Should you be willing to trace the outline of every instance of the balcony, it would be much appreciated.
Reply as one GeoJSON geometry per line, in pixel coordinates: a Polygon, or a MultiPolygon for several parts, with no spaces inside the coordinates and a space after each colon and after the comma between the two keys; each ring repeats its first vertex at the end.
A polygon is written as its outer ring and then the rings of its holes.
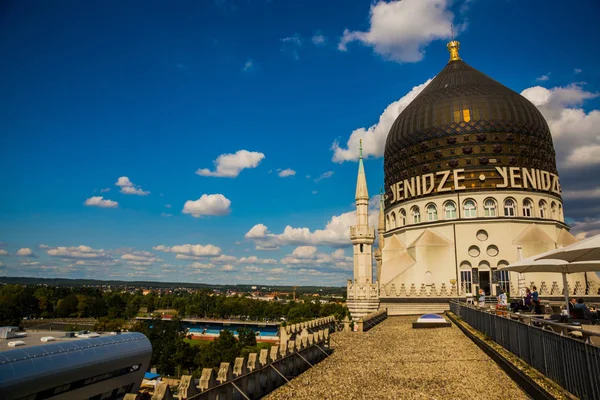
{"type": "Polygon", "coordinates": [[[373,227],[353,226],[355,227],[350,227],[350,233],[351,239],[365,239],[374,240],[375,238],[375,228],[373,227]]]}

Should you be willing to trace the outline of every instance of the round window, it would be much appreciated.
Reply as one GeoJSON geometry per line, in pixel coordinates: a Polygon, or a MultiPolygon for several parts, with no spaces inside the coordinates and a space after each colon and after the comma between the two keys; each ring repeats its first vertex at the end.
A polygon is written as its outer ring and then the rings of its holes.
{"type": "Polygon", "coordinates": [[[470,246],[468,250],[468,254],[472,257],[476,257],[480,255],[480,250],[478,246],[472,245],[474,246],[470,246]]]}
{"type": "Polygon", "coordinates": [[[484,241],[488,239],[488,235],[487,231],[483,230],[479,230],[476,234],[477,239],[480,241],[484,241]]]}
{"type": "Polygon", "coordinates": [[[493,245],[491,245],[487,247],[487,254],[492,257],[494,257],[498,255],[499,254],[499,250],[497,246],[493,245]]]}

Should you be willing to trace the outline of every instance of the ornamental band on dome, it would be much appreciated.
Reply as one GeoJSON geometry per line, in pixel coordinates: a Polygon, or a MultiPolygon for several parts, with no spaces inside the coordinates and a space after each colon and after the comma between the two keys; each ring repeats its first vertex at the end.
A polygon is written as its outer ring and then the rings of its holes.
{"type": "MultiPolygon", "coordinates": [[[[538,109],[524,97],[465,63],[459,55],[460,43],[453,39],[448,45],[450,59],[445,67],[399,115],[388,133],[384,154],[385,194],[380,208],[377,249],[371,250],[375,237],[374,228],[368,225],[368,198],[362,152],[360,157],[356,196],[358,222],[350,231],[354,248],[354,279],[348,282],[348,304],[354,319],[380,308],[387,308],[390,315],[438,312],[448,309],[448,300],[476,294],[479,289],[494,297],[501,288],[513,295],[517,294],[519,285],[536,286],[549,296],[562,294],[562,278],[551,273],[524,274],[520,283],[517,274],[496,270],[517,260],[518,247],[526,257],[576,242],[564,220],[560,185],[551,133],[547,123],[538,109]],[[372,271],[372,253],[376,261],[375,278],[372,271]]],[[[572,274],[568,282],[574,288],[600,284],[596,275],[572,274]]]]}

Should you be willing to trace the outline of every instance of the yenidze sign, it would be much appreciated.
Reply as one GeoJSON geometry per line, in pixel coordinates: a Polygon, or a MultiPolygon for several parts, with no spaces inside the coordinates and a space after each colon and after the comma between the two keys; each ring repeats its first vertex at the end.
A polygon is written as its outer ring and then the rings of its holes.
{"type": "MultiPolygon", "coordinates": [[[[466,190],[464,169],[454,169],[425,174],[398,182],[390,186],[392,197],[389,203],[390,204],[416,197],[437,193],[466,190]]],[[[509,167],[494,167],[502,183],[496,183],[494,188],[523,189],[531,189],[553,193],[560,196],[561,190],[558,175],[542,170],[531,168],[509,167]]],[[[478,179],[483,182],[486,178],[485,174],[481,174],[478,179]]]]}

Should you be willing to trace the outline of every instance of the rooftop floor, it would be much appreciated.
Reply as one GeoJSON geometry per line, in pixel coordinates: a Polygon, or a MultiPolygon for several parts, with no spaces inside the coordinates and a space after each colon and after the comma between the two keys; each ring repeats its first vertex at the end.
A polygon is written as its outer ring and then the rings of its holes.
{"type": "Polygon", "coordinates": [[[416,316],[400,316],[389,318],[366,333],[349,333],[339,332],[332,335],[331,345],[335,350],[331,356],[270,394],[266,399],[364,399],[368,398],[387,399],[472,399],[478,398],[493,399],[528,399],[527,395],[482,351],[454,325],[450,328],[424,329],[411,329],[416,316]]]}
{"type": "MultiPolygon", "coordinates": [[[[56,343],[68,341],[72,341],[81,340],[81,338],[67,338],[64,331],[48,331],[26,330],[27,336],[22,338],[0,339],[0,352],[16,349],[25,349],[34,346],[56,343]],[[16,347],[9,347],[8,343],[14,341],[22,341],[26,344],[16,347]],[[47,336],[53,337],[57,340],[50,342],[42,342],[41,338],[47,336]]],[[[102,334],[99,336],[105,336],[108,334],[102,334]]]]}

